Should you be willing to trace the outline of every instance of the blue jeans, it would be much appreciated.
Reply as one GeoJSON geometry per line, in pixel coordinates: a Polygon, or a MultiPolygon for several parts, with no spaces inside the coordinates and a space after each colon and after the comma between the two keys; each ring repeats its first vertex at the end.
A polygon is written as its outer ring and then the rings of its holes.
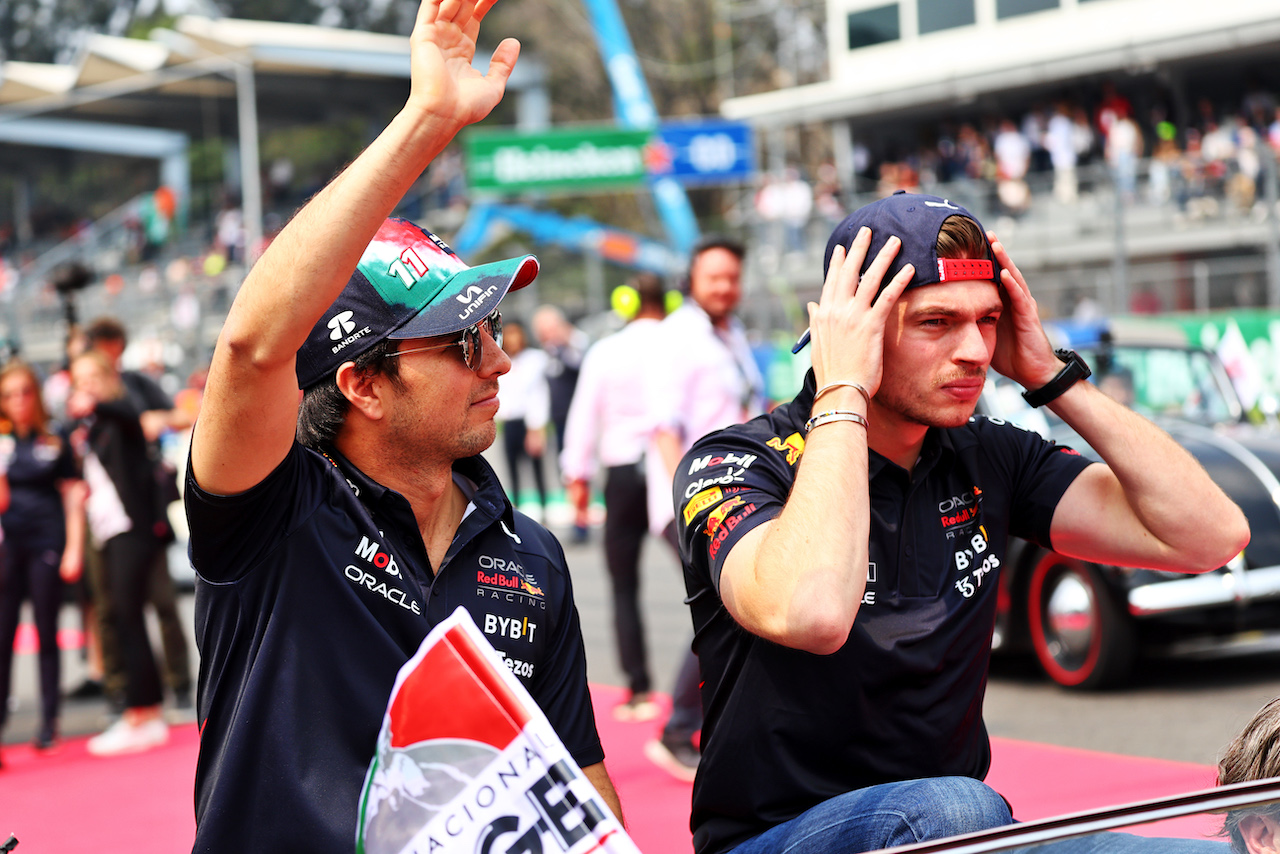
{"type": "Polygon", "coordinates": [[[978,831],[1011,823],[1012,819],[1008,805],[994,790],[977,780],[965,777],[939,777],[882,784],[848,792],[821,803],[792,820],[776,826],[732,849],[732,854],[855,854],[978,831]]]}
{"type": "MultiPolygon", "coordinates": [[[[732,849],[731,854],[856,854],[979,831],[1013,823],[1008,805],[998,793],[980,781],[964,777],[941,777],[889,783],[860,789],[830,799],[732,849]]],[[[1121,833],[1103,833],[1017,849],[1017,854],[1231,854],[1229,845],[1218,841],[1142,837],[1121,833]]]]}

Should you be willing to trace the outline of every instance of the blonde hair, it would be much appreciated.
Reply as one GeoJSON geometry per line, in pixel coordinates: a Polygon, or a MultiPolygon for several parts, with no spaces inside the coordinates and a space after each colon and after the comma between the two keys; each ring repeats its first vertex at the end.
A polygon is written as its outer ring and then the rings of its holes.
{"type": "Polygon", "coordinates": [[[989,259],[987,242],[980,226],[973,220],[966,216],[954,215],[945,219],[939,232],[936,244],[938,258],[976,260],[989,259]]]}
{"type": "Polygon", "coordinates": [[[71,368],[82,362],[92,362],[98,369],[106,381],[107,396],[104,400],[116,400],[125,396],[125,389],[122,381],[117,371],[108,358],[99,351],[91,349],[74,358],[71,362],[71,368]]]}

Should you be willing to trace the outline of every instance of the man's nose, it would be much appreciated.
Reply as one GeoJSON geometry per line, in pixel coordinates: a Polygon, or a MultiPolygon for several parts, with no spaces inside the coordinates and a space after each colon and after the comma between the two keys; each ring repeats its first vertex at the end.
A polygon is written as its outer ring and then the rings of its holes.
{"type": "Polygon", "coordinates": [[[959,338],[954,356],[954,360],[985,365],[989,360],[991,355],[981,326],[976,323],[966,323],[959,331],[959,338]]]}
{"type": "Polygon", "coordinates": [[[507,353],[497,343],[483,327],[480,335],[481,349],[481,361],[478,373],[482,376],[499,376],[508,372],[511,367],[511,360],[507,353]]]}

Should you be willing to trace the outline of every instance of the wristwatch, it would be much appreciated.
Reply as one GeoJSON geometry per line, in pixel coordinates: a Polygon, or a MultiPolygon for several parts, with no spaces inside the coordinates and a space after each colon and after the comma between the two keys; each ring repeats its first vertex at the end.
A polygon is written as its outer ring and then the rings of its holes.
{"type": "Polygon", "coordinates": [[[1063,368],[1050,382],[1036,390],[1023,392],[1022,396],[1030,407],[1040,407],[1052,401],[1064,393],[1076,383],[1091,376],[1091,369],[1081,356],[1073,350],[1060,349],[1055,351],[1055,355],[1066,364],[1063,368]]]}

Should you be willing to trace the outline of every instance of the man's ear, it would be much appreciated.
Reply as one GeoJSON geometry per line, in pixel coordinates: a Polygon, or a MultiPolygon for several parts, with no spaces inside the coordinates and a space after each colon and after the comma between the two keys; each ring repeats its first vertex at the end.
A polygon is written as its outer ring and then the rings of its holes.
{"type": "Polygon", "coordinates": [[[1256,814],[1251,814],[1243,817],[1239,823],[1239,830],[1247,849],[1250,854],[1277,854],[1280,850],[1280,836],[1277,832],[1279,828],[1274,820],[1269,817],[1256,814]]]}
{"type": "Polygon", "coordinates": [[[349,361],[342,364],[337,370],[335,379],[339,390],[348,401],[353,411],[359,412],[370,420],[380,420],[384,414],[383,402],[381,394],[385,386],[376,382],[378,376],[376,372],[357,368],[354,362],[349,361]]]}

